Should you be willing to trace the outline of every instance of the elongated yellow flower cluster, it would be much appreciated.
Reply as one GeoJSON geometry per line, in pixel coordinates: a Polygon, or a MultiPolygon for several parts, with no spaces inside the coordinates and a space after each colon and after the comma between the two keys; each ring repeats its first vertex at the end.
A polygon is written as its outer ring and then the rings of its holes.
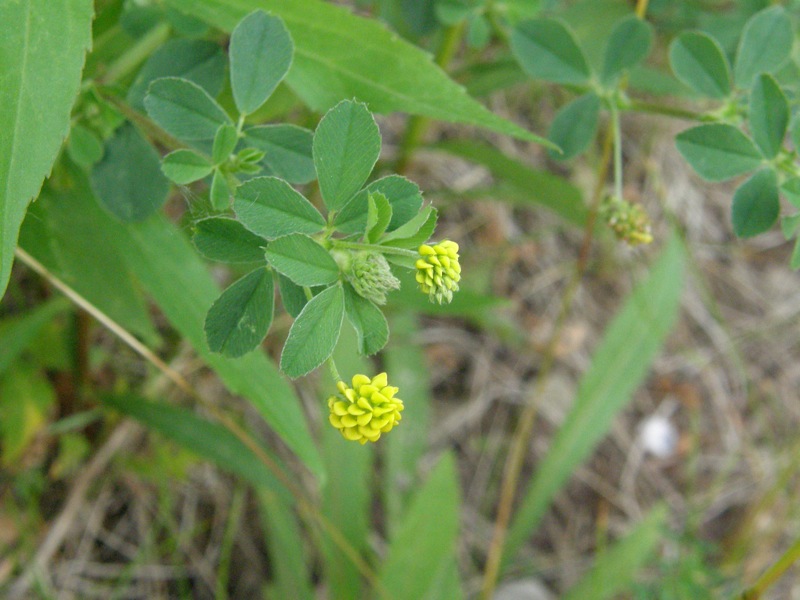
{"type": "Polygon", "coordinates": [[[420,258],[414,263],[417,269],[416,278],[422,292],[428,295],[431,301],[441,304],[452,302],[453,292],[459,289],[458,283],[461,277],[461,270],[458,253],[459,247],[457,243],[448,240],[432,246],[424,245],[419,247],[420,258]]]}
{"type": "Polygon", "coordinates": [[[381,373],[370,379],[367,375],[357,374],[352,379],[352,388],[341,380],[336,385],[341,395],[333,395],[327,400],[330,411],[329,420],[334,427],[339,429],[344,438],[364,444],[368,441],[375,442],[379,439],[382,433],[387,433],[401,421],[401,413],[404,407],[402,400],[394,397],[398,391],[398,387],[388,386],[387,373],[381,373]]]}

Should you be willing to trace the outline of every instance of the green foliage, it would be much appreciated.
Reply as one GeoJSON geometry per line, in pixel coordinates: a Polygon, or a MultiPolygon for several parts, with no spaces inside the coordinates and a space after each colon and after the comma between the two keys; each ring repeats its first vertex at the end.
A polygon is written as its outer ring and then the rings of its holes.
{"type": "Polygon", "coordinates": [[[447,121],[474,124],[523,139],[548,144],[545,140],[492,113],[473,99],[432,62],[428,54],[390,32],[377,22],[354,16],[345,9],[317,0],[295,0],[289,4],[281,0],[238,0],[234,3],[224,0],[167,0],[169,5],[227,31],[231,31],[242,17],[256,9],[268,10],[284,20],[297,50],[287,82],[302,100],[313,109],[322,112],[345,98],[359,98],[377,112],[401,111],[447,121]]]}
{"type": "MultiPolygon", "coordinates": [[[[287,489],[244,443],[225,427],[201,418],[187,410],[171,406],[162,402],[155,402],[133,395],[105,395],[102,399],[104,404],[138,420],[152,430],[156,431],[222,468],[235,474],[259,488],[267,489],[285,502],[291,502],[291,497],[287,489]]],[[[271,458],[276,464],[280,464],[276,456],[271,458]]]]}
{"type": "Polygon", "coordinates": [[[512,51],[526,73],[534,78],[564,84],[581,84],[587,82],[590,76],[590,70],[585,57],[571,31],[561,22],[550,19],[537,19],[520,23],[512,32],[511,45],[512,51]]]}
{"type": "Polygon", "coordinates": [[[737,52],[734,70],[735,81],[738,86],[744,88],[749,88],[753,83],[754,78],[761,73],[771,73],[778,69],[788,57],[791,51],[794,35],[791,22],[784,9],[780,5],[764,10],[754,16],[747,22],[741,37],[737,52]]]}
{"type": "Polygon", "coordinates": [[[751,140],[736,127],[726,124],[709,124],[695,127],[687,130],[678,135],[676,139],[678,150],[700,176],[709,181],[723,181],[729,179],[758,167],[762,161],[761,154],[751,140]]]}
{"type": "Polygon", "coordinates": [[[258,268],[236,282],[226,289],[210,308],[205,323],[205,333],[211,350],[229,357],[238,357],[250,351],[261,342],[268,332],[273,316],[274,291],[273,276],[267,269],[258,268]]]}
{"type": "Polygon", "coordinates": [[[315,296],[305,305],[293,324],[281,355],[281,368],[289,377],[298,377],[306,374],[317,367],[330,357],[338,339],[345,312],[343,285],[337,284],[326,289],[315,296]]]}
{"type": "Polygon", "coordinates": [[[669,52],[670,65],[677,78],[683,83],[702,95],[718,99],[724,98],[731,93],[731,76],[729,64],[718,42],[710,36],[702,32],[682,32],[671,44],[669,52]]]}
{"type": "Polygon", "coordinates": [[[447,453],[440,460],[424,484],[410,501],[404,516],[398,524],[390,540],[387,556],[382,566],[381,582],[394,598],[421,598],[425,597],[447,599],[464,597],[459,585],[434,593],[454,561],[453,551],[458,533],[459,486],[452,454],[447,453]]]}
{"type": "Polygon", "coordinates": [[[734,194],[732,210],[732,220],[734,231],[737,236],[744,238],[753,236],[768,230],[777,220],[780,208],[777,182],[774,172],[769,169],[762,169],[756,173],[738,188],[734,194]]]}
{"type": "Polygon", "coordinates": [[[214,165],[203,156],[191,150],[181,149],[173,152],[164,157],[161,168],[164,174],[173,182],[177,184],[184,185],[204,178],[213,171],[214,165]]]}
{"type": "Polygon", "coordinates": [[[365,183],[379,157],[381,142],[380,133],[374,119],[364,104],[344,100],[328,112],[320,122],[315,132],[313,142],[313,158],[317,173],[321,194],[329,211],[339,211],[365,183]]]}
{"type": "Polygon", "coordinates": [[[749,108],[749,124],[754,140],[766,158],[774,158],[782,147],[790,118],[789,107],[786,97],[773,77],[763,72],[756,80],[751,90],[749,108]]]}
{"type": "Polygon", "coordinates": [[[561,153],[550,152],[552,158],[559,160],[568,160],[584,152],[594,138],[597,130],[601,101],[595,93],[590,92],[563,106],[553,120],[547,137],[561,148],[561,153]]]}
{"type": "Polygon", "coordinates": [[[84,55],[91,43],[92,2],[88,0],[22,0],[0,5],[0,72],[4,73],[0,93],[0,183],[0,297],[5,292],[11,269],[13,253],[27,206],[37,195],[45,177],[50,171],[70,126],[69,114],[79,87],[84,55]],[[50,35],[54,30],[59,32],[58,36],[50,35]]]}
{"type": "Polygon", "coordinates": [[[645,59],[650,52],[653,36],[652,26],[648,23],[633,15],[618,22],[612,31],[610,35],[604,57],[604,62],[602,72],[602,81],[610,82],[645,59]]]}
{"type": "Polygon", "coordinates": [[[256,11],[247,16],[236,26],[231,35],[229,52],[230,56],[231,83],[234,100],[241,115],[252,113],[264,103],[287,73],[292,61],[293,47],[291,38],[282,20],[261,11],[256,11]]]}
{"type": "Polygon", "coordinates": [[[175,77],[167,77],[155,80],[150,85],[144,102],[148,115],[166,131],[178,138],[189,141],[213,140],[219,127],[231,123],[230,118],[214,99],[200,86],[186,79],[175,77]]]}
{"type": "Polygon", "coordinates": [[[292,233],[315,234],[325,227],[325,220],[312,204],[286,182],[274,177],[259,177],[250,180],[237,188],[235,194],[234,209],[239,220],[250,230],[263,238],[272,239],[292,233]]]}

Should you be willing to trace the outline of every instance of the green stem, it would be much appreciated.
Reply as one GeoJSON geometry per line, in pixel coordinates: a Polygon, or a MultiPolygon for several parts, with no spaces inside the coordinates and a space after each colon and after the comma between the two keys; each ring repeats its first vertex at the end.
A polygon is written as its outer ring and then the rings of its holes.
{"type": "Polygon", "coordinates": [[[696,121],[707,121],[713,119],[707,115],[693,111],[675,107],[654,103],[630,99],[624,107],[627,110],[652,114],[656,114],[685,120],[696,121]]]}
{"type": "Polygon", "coordinates": [[[773,585],[776,581],[782,577],[785,573],[800,557],[800,539],[798,539],[771,567],[764,572],[754,585],[740,595],[741,600],[756,600],[761,598],[763,593],[773,585]]]}
{"type": "Polygon", "coordinates": [[[616,199],[621,201],[623,197],[622,157],[622,149],[621,132],[619,112],[616,102],[612,101],[611,106],[611,114],[613,137],[613,161],[614,183],[614,194],[616,199]]]}
{"type": "Polygon", "coordinates": [[[111,85],[122,79],[133,71],[169,38],[170,28],[168,24],[162,23],[154,27],[113,62],[99,80],[106,85],[111,85]]]}
{"type": "MultiPolygon", "coordinates": [[[[428,118],[415,114],[409,121],[401,143],[399,155],[395,165],[395,171],[401,174],[406,171],[411,156],[427,129],[429,122],[428,118]]],[[[440,47],[435,58],[435,63],[444,70],[454,56],[460,43],[464,28],[465,22],[463,21],[448,28],[445,33],[440,47]]]]}
{"type": "Polygon", "coordinates": [[[410,258],[418,258],[419,254],[414,251],[394,247],[375,244],[370,244],[355,242],[351,242],[339,240],[332,240],[333,247],[336,248],[362,250],[370,250],[382,253],[383,254],[390,254],[409,257],[410,258]]]}
{"type": "Polygon", "coordinates": [[[328,357],[327,363],[330,373],[335,382],[343,381],[340,375],[334,360],[333,357],[328,357]]]}

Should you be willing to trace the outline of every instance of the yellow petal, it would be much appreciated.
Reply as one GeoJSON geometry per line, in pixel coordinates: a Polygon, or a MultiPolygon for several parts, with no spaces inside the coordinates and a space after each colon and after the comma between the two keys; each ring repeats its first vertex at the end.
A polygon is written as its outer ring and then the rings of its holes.
{"type": "Polygon", "coordinates": [[[357,419],[351,415],[347,414],[343,416],[342,415],[341,420],[342,424],[346,427],[353,427],[357,425],[357,419]]]}

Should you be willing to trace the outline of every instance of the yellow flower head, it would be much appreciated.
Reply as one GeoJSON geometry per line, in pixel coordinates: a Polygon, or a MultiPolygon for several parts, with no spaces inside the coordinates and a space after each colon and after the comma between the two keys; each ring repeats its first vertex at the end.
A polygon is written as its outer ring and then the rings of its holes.
{"type": "Polygon", "coordinates": [[[431,301],[441,304],[452,302],[453,292],[459,289],[458,283],[461,277],[461,270],[458,253],[459,247],[457,243],[447,240],[432,246],[423,245],[418,248],[420,257],[415,264],[417,270],[416,279],[422,292],[428,295],[431,301]]]}
{"type": "Polygon", "coordinates": [[[380,373],[371,379],[365,375],[357,374],[352,379],[352,388],[343,381],[337,383],[338,395],[333,395],[327,400],[330,411],[329,420],[334,427],[339,429],[344,438],[364,444],[368,441],[374,442],[378,440],[382,433],[387,433],[401,421],[401,413],[404,407],[402,400],[393,396],[399,391],[397,387],[389,386],[386,373],[380,373]]]}

